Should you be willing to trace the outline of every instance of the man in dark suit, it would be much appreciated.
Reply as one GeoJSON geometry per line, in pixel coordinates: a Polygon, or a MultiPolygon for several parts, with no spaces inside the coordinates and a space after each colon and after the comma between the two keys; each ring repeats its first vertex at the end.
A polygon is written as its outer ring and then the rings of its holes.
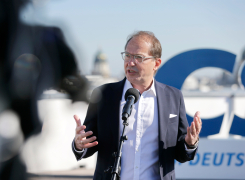
{"type": "Polygon", "coordinates": [[[185,162],[193,159],[196,153],[200,133],[202,124],[200,117],[199,112],[196,113],[190,127],[188,126],[182,93],[177,89],[158,82],[154,80],[154,75],[161,64],[161,44],[152,32],[140,31],[130,36],[125,46],[125,52],[122,53],[126,78],[119,82],[104,85],[94,90],[92,94],[86,117],[83,125],[78,117],[74,115],[77,125],[75,138],[72,144],[73,151],[78,161],[79,159],[88,157],[98,151],[97,163],[95,172],[94,179],[111,179],[111,173],[103,173],[109,166],[113,166],[114,160],[112,153],[117,151],[119,142],[119,138],[122,130],[121,112],[124,104],[124,95],[127,89],[132,87],[138,89],[141,95],[138,102],[133,107],[132,113],[129,119],[129,125],[125,132],[128,137],[123,146],[121,164],[121,179],[155,179],[170,180],[175,179],[174,162],[175,159],[180,162],[185,162]]]}

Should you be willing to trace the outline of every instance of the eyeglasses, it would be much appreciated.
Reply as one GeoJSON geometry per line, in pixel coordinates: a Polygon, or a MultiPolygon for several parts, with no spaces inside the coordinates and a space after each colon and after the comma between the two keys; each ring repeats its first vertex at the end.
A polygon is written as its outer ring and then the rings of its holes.
{"type": "Polygon", "coordinates": [[[129,62],[133,56],[133,59],[136,64],[137,63],[141,63],[145,60],[151,58],[156,58],[153,56],[146,57],[142,55],[133,55],[129,53],[125,52],[123,52],[122,53],[121,52],[122,58],[125,62],[129,62]]]}

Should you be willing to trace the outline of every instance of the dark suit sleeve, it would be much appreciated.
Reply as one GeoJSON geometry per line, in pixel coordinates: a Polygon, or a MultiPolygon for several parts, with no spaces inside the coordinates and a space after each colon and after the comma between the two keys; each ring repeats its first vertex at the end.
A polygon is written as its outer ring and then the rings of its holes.
{"type": "Polygon", "coordinates": [[[179,91],[180,95],[180,99],[179,120],[178,135],[176,148],[175,153],[175,159],[180,162],[182,163],[188,161],[193,160],[195,155],[197,151],[197,148],[195,151],[188,155],[185,149],[185,143],[184,145],[185,139],[185,137],[187,133],[188,121],[187,121],[185,108],[183,96],[181,92],[182,91],[179,91]]]}
{"type": "MultiPolygon", "coordinates": [[[[92,136],[96,136],[98,138],[97,124],[98,116],[98,107],[102,98],[102,94],[100,89],[98,88],[96,88],[92,93],[90,100],[90,101],[85,119],[84,124],[86,127],[85,131],[91,131],[93,132],[92,136]]],[[[98,145],[95,146],[87,149],[86,153],[83,158],[85,158],[89,157],[95,153],[97,150],[98,152],[98,145]]],[[[81,159],[81,158],[83,154],[81,153],[77,153],[72,147],[73,152],[76,157],[77,160],[81,159]]],[[[90,138],[89,136],[88,138],[90,138]]]]}

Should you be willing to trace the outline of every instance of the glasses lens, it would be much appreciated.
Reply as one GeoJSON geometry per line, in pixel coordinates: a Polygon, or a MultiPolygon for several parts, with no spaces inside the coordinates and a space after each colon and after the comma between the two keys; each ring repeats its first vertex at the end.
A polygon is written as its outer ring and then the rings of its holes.
{"type": "Polygon", "coordinates": [[[143,61],[143,57],[138,55],[137,56],[136,54],[135,59],[137,62],[142,62],[143,61]]]}
{"type": "Polygon", "coordinates": [[[123,53],[122,55],[124,60],[127,61],[129,61],[131,57],[131,55],[127,53],[123,53]]]}
{"type": "Polygon", "coordinates": [[[123,60],[124,60],[124,53],[122,51],[121,55],[123,60]]]}

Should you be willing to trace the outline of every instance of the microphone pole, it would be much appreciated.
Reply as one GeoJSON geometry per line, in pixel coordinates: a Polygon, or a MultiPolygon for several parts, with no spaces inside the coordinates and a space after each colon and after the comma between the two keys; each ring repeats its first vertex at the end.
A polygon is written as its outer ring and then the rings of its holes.
{"type": "Polygon", "coordinates": [[[120,138],[119,146],[118,151],[113,153],[112,155],[115,159],[114,165],[113,167],[111,166],[106,170],[104,172],[108,173],[111,169],[112,176],[111,180],[120,180],[120,173],[121,169],[120,164],[121,159],[123,142],[129,138],[125,135],[124,136],[126,126],[129,126],[128,119],[131,114],[132,110],[132,105],[137,102],[139,97],[139,93],[137,89],[131,88],[127,90],[127,91],[125,94],[125,100],[127,101],[123,109],[122,117],[123,121],[123,129],[122,134],[120,138]]]}

